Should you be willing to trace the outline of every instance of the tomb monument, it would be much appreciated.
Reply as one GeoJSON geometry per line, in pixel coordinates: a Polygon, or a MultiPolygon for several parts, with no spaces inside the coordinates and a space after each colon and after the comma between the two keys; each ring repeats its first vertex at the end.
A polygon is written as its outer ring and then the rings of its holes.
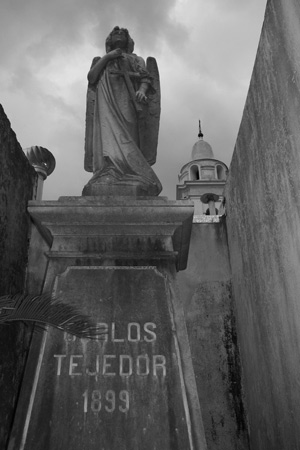
{"type": "MultiPolygon", "coordinates": [[[[160,109],[160,93],[158,67],[154,58],[148,58],[147,63],[133,52],[134,43],[127,30],[115,26],[106,41],[106,55],[94,58],[88,77],[85,159],[85,169],[94,173],[80,197],[61,197],[56,201],[30,201],[28,210],[40,237],[31,240],[29,256],[29,275],[35,273],[36,293],[50,292],[93,317],[103,332],[94,340],[80,339],[52,328],[34,335],[9,444],[9,450],[83,450],[177,450],[206,450],[206,444],[184,316],[176,281],[176,272],[186,268],[194,206],[188,201],[172,201],[160,196],[161,184],[151,167],[156,159],[160,109]]],[[[34,290],[34,283],[27,283],[34,290]]]]}

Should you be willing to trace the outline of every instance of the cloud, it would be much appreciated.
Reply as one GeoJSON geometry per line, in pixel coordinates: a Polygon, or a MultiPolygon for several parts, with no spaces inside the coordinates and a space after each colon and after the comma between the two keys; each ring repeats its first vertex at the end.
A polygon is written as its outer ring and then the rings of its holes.
{"type": "Polygon", "coordinates": [[[142,39],[145,45],[156,46],[162,38],[167,40],[176,45],[181,40],[185,33],[184,26],[179,23],[175,23],[170,20],[170,12],[176,3],[176,0],[154,0],[150,2],[146,0],[96,0],[66,0],[51,0],[51,2],[44,2],[40,0],[4,0],[0,21],[1,28],[6,38],[0,42],[1,54],[9,58],[13,57],[15,51],[22,55],[22,50],[29,51],[35,58],[44,60],[55,54],[57,50],[63,47],[80,45],[87,38],[91,39],[94,46],[102,46],[109,31],[117,24],[128,28],[135,35],[137,40],[142,39]]]}
{"type": "Polygon", "coordinates": [[[246,96],[260,31],[266,0],[151,0],[53,0],[46,2],[39,0],[3,0],[0,21],[3,38],[0,43],[1,64],[0,73],[1,101],[22,146],[41,145],[53,152],[57,160],[57,169],[45,183],[45,198],[55,198],[59,195],[80,195],[83,186],[90,176],[83,171],[83,157],[85,116],[86,76],[93,57],[103,55],[105,39],[115,25],[127,27],[135,42],[135,52],[144,57],[151,55],[156,57],[160,71],[162,91],[162,108],[158,160],[154,167],[165,188],[163,193],[174,199],[177,175],[182,165],[189,161],[192,146],[197,139],[198,118],[202,120],[205,137],[213,147],[216,157],[229,164],[246,96]]]}

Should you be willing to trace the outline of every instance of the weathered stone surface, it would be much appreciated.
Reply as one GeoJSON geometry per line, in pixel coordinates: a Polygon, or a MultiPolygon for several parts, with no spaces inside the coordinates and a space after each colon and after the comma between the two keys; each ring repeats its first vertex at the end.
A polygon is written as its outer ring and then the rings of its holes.
{"type": "Polygon", "coordinates": [[[47,270],[48,260],[47,254],[51,246],[52,241],[50,233],[43,233],[44,230],[39,230],[33,223],[31,226],[30,241],[30,245],[28,251],[28,261],[26,277],[26,292],[37,294],[42,292],[46,274],[47,270]]]}
{"type": "Polygon", "coordinates": [[[137,201],[133,199],[124,204],[124,199],[63,198],[56,202],[32,202],[29,210],[39,229],[47,227],[53,240],[49,253],[49,264],[44,286],[45,291],[53,290],[67,302],[75,303],[102,323],[107,338],[97,342],[74,340],[52,330],[40,344],[38,337],[34,340],[9,446],[10,450],[19,450],[21,441],[24,449],[56,449],[62,441],[64,449],[81,449],[87,444],[89,448],[134,449],[207,449],[182,307],[179,301],[175,278],[175,264],[180,265],[185,258],[193,209],[189,203],[169,202],[163,199],[137,201]],[[68,423],[68,430],[60,424],[68,423]]]}
{"type": "Polygon", "coordinates": [[[0,292],[5,293],[13,293],[23,288],[26,262],[27,258],[29,226],[30,221],[29,216],[26,211],[28,200],[32,199],[36,175],[34,170],[30,165],[19,144],[1,105],[0,106],[0,140],[1,144],[0,159],[1,176],[0,179],[0,206],[1,210],[0,223],[1,240],[0,241],[0,268],[1,272],[0,283],[0,292]]]}
{"type": "MultiPolygon", "coordinates": [[[[63,295],[66,301],[77,304],[103,324],[104,337],[97,342],[75,339],[68,335],[63,338],[62,332],[52,331],[48,333],[32,408],[27,417],[30,423],[26,436],[24,449],[54,449],[59,448],[78,450],[88,446],[89,449],[108,448],[112,450],[128,449],[133,450],[162,448],[171,449],[192,448],[189,412],[184,403],[185,396],[184,383],[180,370],[180,356],[168,309],[169,291],[165,278],[153,268],[121,267],[71,267],[57,279],[55,290],[58,295],[63,295]]],[[[16,441],[14,448],[19,448],[16,441]]]]}
{"type": "Polygon", "coordinates": [[[29,202],[29,208],[30,214],[39,225],[43,221],[54,239],[50,255],[69,252],[69,257],[78,257],[90,260],[94,257],[103,261],[134,260],[145,261],[168,259],[171,255],[176,261],[177,270],[182,270],[186,267],[189,247],[193,208],[192,203],[184,201],[169,201],[165,198],[145,198],[138,200],[125,197],[62,197],[57,201],[29,202]]]}
{"type": "Polygon", "coordinates": [[[231,275],[227,242],[226,224],[223,218],[220,223],[193,223],[190,248],[187,270],[178,273],[178,283],[184,308],[194,369],[201,408],[208,450],[244,450],[249,449],[246,414],[244,409],[242,388],[241,371],[236,330],[234,306],[232,298],[231,275]]]}
{"type": "Polygon", "coordinates": [[[228,233],[234,292],[237,310],[237,322],[245,385],[245,390],[250,429],[251,448],[258,450],[292,450],[300,448],[300,394],[299,385],[300,363],[299,355],[300,339],[300,310],[299,305],[300,279],[299,275],[300,257],[299,237],[300,233],[300,179],[299,175],[300,159],[300,95],[299,63],[300,59],[300,3],[296,0],[268,1],[265,20],[249,91],[229,175],[226,197],[228,233]]]}
{"type": "MultiPolygon", "coordinates": [[[[28,241],[30,220],[26,210],[28,200],[32,198],[36,177],[34,170],[30,165],[19,144],[1,105],[0,106],[0,295],[17,293],[24,289],[27,260],[28,241]]],[[[11,425],[17,396],[26,358],[30,330],[21,324],[0,327],[0,383],[1,399],[0,422],[0,448],[4,448],[11,425]]]]}

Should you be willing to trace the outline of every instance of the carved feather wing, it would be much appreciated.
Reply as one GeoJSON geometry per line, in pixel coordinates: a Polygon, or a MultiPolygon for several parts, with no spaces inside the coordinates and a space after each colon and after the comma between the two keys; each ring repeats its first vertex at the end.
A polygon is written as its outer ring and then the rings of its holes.
{"type": "Polygon", "coordinates": [[[153,87],[152,91],[148,96],[148,103],[141,118],[140,117],[139,124],[140,147],[144,156],[150,165],[153,165],[156,161],[160,115],[161,107],[160,84],[159,73],[156,59],[152,57],[147,57],[146,67],[153,81],[153,87]]]}
{"type": "MultiPolygon", "coordinates": [[[[94,111],[96,95],[96,87],[90,84],[89,84],[87,89],[86,110],[86,117],[85,140],[85,150],[84,165],[84,169],[88,172],[93,172],[93,131],[94,115],[94,111]]],[[[101,57],[94,57],[91,67],[91,69],[100,58],[101,57]]]]}

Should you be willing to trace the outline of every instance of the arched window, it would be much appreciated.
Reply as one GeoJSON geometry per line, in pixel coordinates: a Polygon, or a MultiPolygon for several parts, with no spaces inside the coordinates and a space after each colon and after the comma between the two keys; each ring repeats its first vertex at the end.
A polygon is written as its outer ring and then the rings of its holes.
{"type": "MultiPolygon", "coordinates": [[[[207,208],[205,214],[206,215],[210,215],[210,210],[211,209],[207,208]]],[[[216,207],[215,210],[215,214],[218,215],[219,211],[216,207]]]]}
{"type": "Polygon", "coordinates": [[[197,165],[193,165],[192,167],[191,165],[190,172],[190,180],[193,181],[198,180],[200,179],[199,168],[197,165]]]}
{"type": "Polygon", "coordinates": [[[226,178],[225,170],[223,166],[219,165],[216,166],[217,175],[217,179],[220,180],[225,180],[226,178]]]}

